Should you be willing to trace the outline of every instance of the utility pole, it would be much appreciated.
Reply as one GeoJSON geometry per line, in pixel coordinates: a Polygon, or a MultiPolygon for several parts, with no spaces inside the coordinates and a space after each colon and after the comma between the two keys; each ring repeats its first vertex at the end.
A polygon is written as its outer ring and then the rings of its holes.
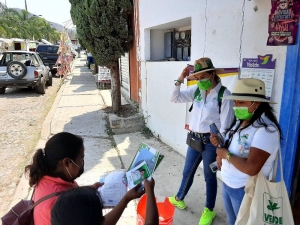
{"type": "Polygon", "coordinates": [[[5,5],[7,8],[7,5],[6,0],[5,1],[5,5]]]}
{"type": "Polygon", "coordinates": [[[28,13],[27,6],[27,1],[25,0],[25,9],[28,13]]]}

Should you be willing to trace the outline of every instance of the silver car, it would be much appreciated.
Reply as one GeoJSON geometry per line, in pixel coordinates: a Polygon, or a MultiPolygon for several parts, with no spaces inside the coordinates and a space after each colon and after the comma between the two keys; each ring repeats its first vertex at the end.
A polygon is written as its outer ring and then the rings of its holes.
{"type": "Polygon", "coordinates": [[[24,51],[9,51],[3,52],[0,56],[0,94],[4,94],[7,87],[26,88],[30,87],[35,88],[38,93],[43,94],[45,93],[46,85],[51,86],[52,84],[52,75],[49,68],[48,64],[44,63],[38,53],[34,52],[24,51]]]}

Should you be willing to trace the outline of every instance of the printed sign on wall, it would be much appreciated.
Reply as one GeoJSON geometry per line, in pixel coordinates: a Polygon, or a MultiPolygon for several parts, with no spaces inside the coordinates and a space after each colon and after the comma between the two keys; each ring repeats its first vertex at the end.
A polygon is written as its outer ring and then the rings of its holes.
{"type": "Polygon", "coordinates": [[[290,45],[294,45],[297,35],[300,10],[300,0],[271,0],[272,5],[271,12],[269,16],[269,35],[267,45],[271,46],[290,45]]]}
{"type": "Polygon", "coordinates": [[[275,71],[275,66],[276,60],[271,61],[273,56],[270,54],[263,56],[258,56],[258,58],[244,58],[243,61],[241,71],[240,78],[255,78],[264,81],[266,90],[266,98],[270,100],[271,98],[273,83],[275,71]]]}

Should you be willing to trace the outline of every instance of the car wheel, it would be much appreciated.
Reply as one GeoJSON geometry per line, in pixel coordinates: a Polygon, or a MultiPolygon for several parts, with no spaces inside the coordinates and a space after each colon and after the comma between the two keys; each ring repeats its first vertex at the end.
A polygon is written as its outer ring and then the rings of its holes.
{"type": "Polygon", "coordinates": [[[45,82],[44,77],[41,77],[40,81],[39,86],[36,87],[37,92],[40,94],[45,94],[46,85],[45,82]]]}
{"type": "Polygon", "coordinates": [[[52,74],[50,71],[48,75],[49,77],[49,78],[47,82],[45,83],[49,86],[52,86],[52,74]]]}
{"type": "Polygon", "coordinates": [[[20,79],[24,77],[27,73],[27,69],[25,65],[22,63],[17,61],[13,61],[9,63],[8,62],[7,68],[7,72],[9,76],[15,79],[20,79]]]}
{"type": "Polygon", "coordinates": [[[1,87],[0,90],[0,94],[4,94],[5,92],[6,87],[1,87]]]}

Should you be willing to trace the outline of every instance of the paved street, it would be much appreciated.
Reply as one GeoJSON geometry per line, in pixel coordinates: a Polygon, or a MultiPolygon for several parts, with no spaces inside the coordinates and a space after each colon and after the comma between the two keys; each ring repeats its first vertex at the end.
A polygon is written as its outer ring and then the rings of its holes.
{"type": "Polygon", "coordinates": [[[28,161],[28,156],[31,155],[39,138],[42,124],[49,111],[56,96],[60,83],[60,78],[53,78],[53,86],[47,87],[45,95],[38,94],[35,90],[24,89],[8,88],[5,94],[0,95],[0,122],[1,126],[0,145],[0,160],[1,164],[0,177],[0,216],[2,216],[6,211],[11,201],[23,172],[25,163],[28,161]]]}
{"type": "MultiPolygon", "coordinates": [[[[75,66],[72,76],[69,76],[65,83],[58,94],[53,106],[43,125],[40,140],[37,147],[41,147],[50,136],[58,132],[65,131],[80,135],[84,138],[85,146],[85,173],[76,181],[81,185],[88,185],[97,182],[104,173],[110,171],[121,168],[122,163],[127,169],[130,164],[137,150],[140,143],[144,142],[152,146],[166,156],[154,174],[154,178],[156,181],[155,191],[158,201],[163,201],[166,196],[174,195],[177,190],[181,178],[181,174],[184,162],[184,157],[165,144],[155,138],[148,139],[139,132],[109,136],[106,131],[107,115],[103,109],[111,105],[109,90],[97,91],[93,75],[84,65],[86,59],[78,58],[75,62],[75,66]],[[112,147],[115,141],[117,147],[112,147]]],[[[185,210],[176,210],[173,225],[192,224],[198,224],[199,219],[205,203],[205,186],[202,170],[198,169],[195,178],[195,182],[186,198],[186,202],[189,207],[185,210]]],[[[131,201],[117,225],[131,225],[136,224],[136,207],[137,201],[131,201]]],[[[216,208],[217,216],[213,225],[225,224],[225,215],[219,191],[216,208]]],[[[16,201],[28,195],[28,182],[23,176],[16,195],[14,199],[16,201]],[[23,197],[19,194],[23,192],[23,197]]],[[[122,98],[122,105],[127,103],[122,98]]]]}

